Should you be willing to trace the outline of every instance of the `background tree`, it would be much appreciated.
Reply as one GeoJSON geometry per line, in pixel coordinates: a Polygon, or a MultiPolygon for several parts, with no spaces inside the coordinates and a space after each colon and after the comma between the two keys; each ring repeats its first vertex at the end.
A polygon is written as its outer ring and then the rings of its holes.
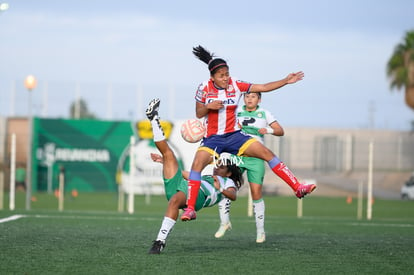
{"type": "Polygon", "coordinates": [[[407,32],[402,42],[395,47],[394,51],[387,64],[387,74],[390,80],[390,87],[391,89],[395,88],[399,90],[405,88],[405,101],[408,106],[414,111],[414,30],[412,30],[407,32]]]}
{"type": "Polygon", "coordinates": [[[86,101],[81,98],[79,98],[79,99],[73,102],[70,106],[70,118],[75,119],[96,119],[96,116],[88,110],[88,107],[86,101]]]}

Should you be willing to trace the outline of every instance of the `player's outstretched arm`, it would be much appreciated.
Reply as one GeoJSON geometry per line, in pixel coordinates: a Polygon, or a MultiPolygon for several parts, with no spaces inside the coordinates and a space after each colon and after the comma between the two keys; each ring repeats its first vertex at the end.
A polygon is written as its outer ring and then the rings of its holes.
{"type": "Polygon", "coordinates": [[[284,86],[288,84],[292,84],[297,82],[303,79],[304,75],[305,74],[301,71],[294,73],[290,73],[286,78],[276,81],[271,82],[264,84],[252,84],[250,88],[251,93],[252,92],[269,92],[275,90],[284,86]]]}

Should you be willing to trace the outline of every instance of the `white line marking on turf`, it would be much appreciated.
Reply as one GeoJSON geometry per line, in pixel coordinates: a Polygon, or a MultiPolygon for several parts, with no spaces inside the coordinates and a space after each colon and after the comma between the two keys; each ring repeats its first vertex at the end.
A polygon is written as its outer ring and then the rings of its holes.
{"type": "Polygon", "coordinates": [[[0,218],[0,223],[3,223],[19,219],[25,217],[24,215],[14,215],[9,217],[1,219],[0,218]]]}
{"type": "Polygon", "coordinates": [[[351,223],[352,226],[376,226],[393,227],[414,227],[414,225],[412,224],[388,224],[372,223],[351,223]]]}
{"type": "MultiPolygon", "coordinates": [[[[24,217],[27,218],[45,218],[68,219],[90,219],[99,220],[103,219],[108,220],[108,219],[113,220],[136,221],[142,220],[147,221],[152,221],[161,220],[161,217],[157,218],[153,217],[139,217],[133,216],[129,217],[123,216],[112,216],[114,215],[106,216],[100,216],[92,215],[94,216],[82,215],[58,215],[36,214],[31,215],[14,215],[4,219],[0,219],[0,223],[3,223],[19,219],[24,217]]],[[[344,225],[357,226],[371,226],[394,227],[409,228],[414,227],[414,224],[398,224],[394,223],[390,224],[386,223],[377,223],[349,222],[344,225]]],[[[211,223],[217,220],[212,218],[207,217],[198,221],[203,222],[211,223]]],[[[324,223],[320,221],[315,221],[312,219],[305,222],[307,224],[314,224],[315,222],[319,224],[324,223]]],[[[284,223],[284,221],[276,220],[270,220],[266,223],[284,223]]],[[[244,222],[250,223],[250,220],[244,220],[244,222]]],[[[326,224],[331,224],[331,222],[326,222],[326,224]]]]}
{"type": "Polygon", "coordinates": [[[92,220],[90,219],[100,220],[104,219],[105,220],[111,219],[112,220],[131,220],[133,221],[141,219],[137,217],[126,217],[106,216],[86,216],[66,215],[50,215],[36,214],[34,215],[28,215],[25,217],[44,218],[48,218],[67,219],[85,219],[92,220]]]}

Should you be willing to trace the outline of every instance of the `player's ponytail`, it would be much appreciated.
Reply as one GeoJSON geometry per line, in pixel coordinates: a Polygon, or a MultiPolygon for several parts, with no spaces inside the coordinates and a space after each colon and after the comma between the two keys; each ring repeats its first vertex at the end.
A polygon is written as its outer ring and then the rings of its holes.
{"type": "Polygon", "coordinates": [[[214,53],[210,53],[210,52],[200,45],[196,47],[193,47],[193,54],[200,60],[207,64],[211,75],[213,75],[219,68],[226,67],[228,68],[226,61],[220,58],[214,58],[214,53]]]}

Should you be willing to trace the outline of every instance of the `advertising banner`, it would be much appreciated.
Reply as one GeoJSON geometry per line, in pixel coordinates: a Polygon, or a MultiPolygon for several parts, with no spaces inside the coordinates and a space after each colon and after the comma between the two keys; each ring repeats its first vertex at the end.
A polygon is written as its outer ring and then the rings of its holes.
{"type": "MultiPolygon", "coordinates": [[[[162,164],[153,162],[150,157],[150,153],[159,153],[153,141],[151,126],[148,120],[133,122],[121,121],[80,120],[33,118],[32,187],[32,192],[43,191],[52,192],[58,188],[60,170],[64,171],[65,177],[65,191],[73,190],[91,192],[117,192],[119,186],[127,193],[131,191],[136,194],[164,194],[162,164]],[[130,155],[131,151],[134,158],[134,171],[130,174],[130,155]],[[131,136],[135,137],[135,144],[130,144],[131,136]]],[[[179,127],[174,127],[174,123],[169,121],[161,121],[165,136],[173,149],[182,168],[188,170],[198,145],[185,142],[179,134],[179,127]],[[184,158],[188,166],[184,167],[184,158]]]]}
{"type": "Polygon", "coordinates": [[[117,191],[116,172],[119,158],[129,142],[130,138],[134,133],[130,122],[116,121],[82,120],[52,119],[45,119],[35,118],[33,122],[33,176],[32,174],[33,191],[49,191],[57,189],[59,171],[64,168],[65,178],[65,190],[92,191],[117,191]]]}

